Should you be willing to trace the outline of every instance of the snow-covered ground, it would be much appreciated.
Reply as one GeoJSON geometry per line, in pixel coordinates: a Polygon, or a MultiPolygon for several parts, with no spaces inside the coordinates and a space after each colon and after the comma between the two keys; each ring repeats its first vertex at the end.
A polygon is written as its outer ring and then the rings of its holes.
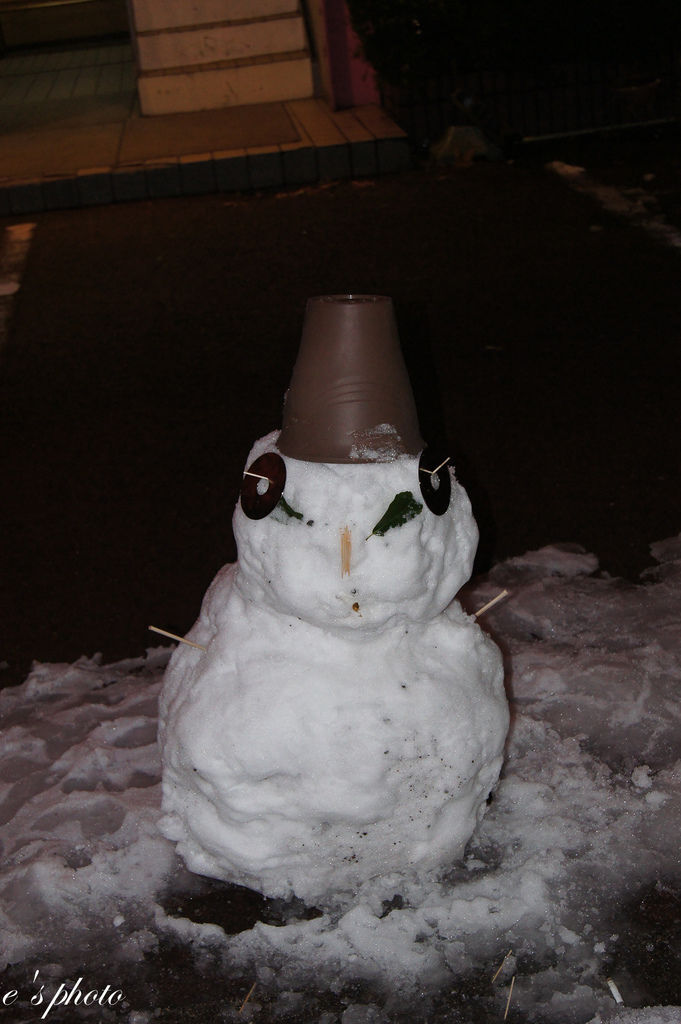
{"type": "Polygon", "coordinates": [[[467,587],[461,597],[471,613],[506,587],[511,596],[484,615],[484,624],[505,652],[512,722],[501,782],[463,861],[436,885],[393,874],[351,902],[312,917],[299,903],[285,906],[233,891],[223,883],[193,880],[157,829],[160,810],[160,766],[156,743],[157,701],[168,650],[150,649],[147,658],[108,665],[84,657],[73,665],[37,664],[23,686],[1,692],[0,914],[1,936],[0,1022],[57,1021],[318,1021],[322,1024],[405,1021],[525,1021],[558,1024],[616,1021],[631,1024],[679,1024],[681,1008],[681,537],[651,545],[658,565],[637,586],[599,575],[594,555],[552,546],[502,563],[467,587]]]}

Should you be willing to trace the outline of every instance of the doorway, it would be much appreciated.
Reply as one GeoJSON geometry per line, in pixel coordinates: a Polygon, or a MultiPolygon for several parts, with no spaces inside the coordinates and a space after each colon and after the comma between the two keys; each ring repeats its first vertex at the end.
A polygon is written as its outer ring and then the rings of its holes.
{"type": "Polygon", "coordinates": [[[30,47],[40,47],[77,41],[122,37],[129,35],[129,26],[126,0],[0,0],[0,43],[4,51],[30,47]]]}

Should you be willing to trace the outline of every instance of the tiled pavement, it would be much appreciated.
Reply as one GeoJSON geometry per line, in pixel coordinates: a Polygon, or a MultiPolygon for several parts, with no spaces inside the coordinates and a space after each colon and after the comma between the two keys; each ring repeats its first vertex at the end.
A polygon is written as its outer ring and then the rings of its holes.
{"type": "Polygon", "coordinates": [[[12,55],[0,59],[0,214],[12,214],[155,197],[297,186],[321,181],[398,172],[412,165],[406,135],[376,105],[332,112],[323,100],[311,99],[186,114],[142,117],[137,104],[133,60],[128,42],[12,55]]]}

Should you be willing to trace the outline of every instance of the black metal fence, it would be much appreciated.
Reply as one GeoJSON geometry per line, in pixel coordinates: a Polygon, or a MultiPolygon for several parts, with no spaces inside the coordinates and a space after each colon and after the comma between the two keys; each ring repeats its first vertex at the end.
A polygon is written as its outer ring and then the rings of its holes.
{"type": "Polygon", "coordinates": [[[512,140],[541,138],[638,125],[671,122],[681,113],[679,86],[681,53],[674,45],[642,62],[606,63],[586,60],[569,63],[546,64],[536,70],[474,70],[455,76],[440,76],[410,89],[383,88],[383,106],[405,131],[415,145],[423,147],[436,140],[450,124],[474,124],[480,126],[491,139],[502,144],[512,140]]]}

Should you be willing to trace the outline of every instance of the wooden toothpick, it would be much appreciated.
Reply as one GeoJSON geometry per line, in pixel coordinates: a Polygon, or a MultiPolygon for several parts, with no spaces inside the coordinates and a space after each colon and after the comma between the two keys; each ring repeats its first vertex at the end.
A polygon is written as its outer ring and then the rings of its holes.
{"type": "Polygon", "coordinates": [[[340,536],[341,562],[341,576],[350,575],[352,544],[351,532],[346,525],[341,531],[340,536]]]}
{"type": "Polygon", "coordinates": [[[507,959],[512,955],[513,951],[511,948],[505,955],[501,963],[492,979],[492,985],[498,976],[501,972],[507,959]]]}
{"type": "Polygon", "coordinates": [[[476,618],[481,615],[509,594],[508,590],[504,589],[495,597],[484,605],[473,614],[473,617],[476,618]]]}
{"type": "Polygon", "coordinates": [[[617,1004],[623,1004],[623,999],[616,984],[613,979],[609,978],[605,980],[612,994],[614,999],[617,1004]]]}
{"type": "Polygon", "coordinates": [[[507,1019],[512,994],[515,980],[515,974],[512,979],[509,991],[503,1020],[507,1019]]]}
{"type": "Polygon", "coordinates": [[[241,1006],[238,1012],[241,1014],[250,998],[256,986],[256,982],[254,982],[250,989],[241,1006]]]}
{"type": "Polygon", "coordinates": [[[446,463],[450,461],[451,456],[447,456],[435,469],[431,470],[422,467],[420,471],[428,474],[432,476],[436,474],[446,463]]]}
{"type": "Polygon", "coordinates": [[[151,624],[148,628],[156,633],[160,634],[197,649],[206,652],[206,648],[203,646],[195,643],[173,633],[152,625],[151,624]]]}
{"type": "Polygon", "coordinates": [[[249,471],[244,471],[243,475],[248,476],[254,477],[260,479],[268,481],[271,485],[274,482],[267,476],[249,471]]]}

